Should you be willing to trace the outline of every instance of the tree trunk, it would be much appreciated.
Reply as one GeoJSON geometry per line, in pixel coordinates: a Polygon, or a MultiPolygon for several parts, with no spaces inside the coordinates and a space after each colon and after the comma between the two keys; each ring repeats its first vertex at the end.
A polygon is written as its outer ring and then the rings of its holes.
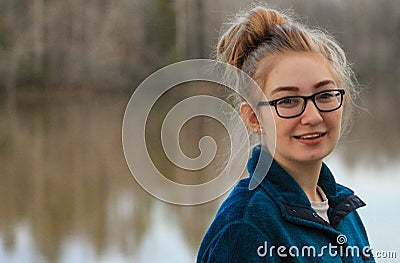
{"type": "Polygon", "coordinates": [[[34,69],[33,69],[35,73],[41,73],[43,69],[43,63],[44,41],[44,0],[34,0],[32,4],[32,28],[33,50],[33,63],[34,69]]]}
{"type": "Polygon", "coordinates": [[[176,0],[175,3],[175,10],[176,38],[175,43],[176,41],[176,51],[179,58],[186,58],[188,55],[188,45],[187,41],[188,37],[187,26],[188,26],[187,9],[187,0],[176,0]]]}

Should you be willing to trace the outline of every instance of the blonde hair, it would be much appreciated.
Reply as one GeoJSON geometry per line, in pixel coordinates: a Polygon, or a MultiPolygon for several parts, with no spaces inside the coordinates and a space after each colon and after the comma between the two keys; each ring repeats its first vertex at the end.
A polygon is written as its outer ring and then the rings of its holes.
{"type": "MultiPolygon", "coordinates": [[[[251,77],[261,86],[266,78],[265,63],[269,63],[267,57],[290,52],[310,52],[321,54],[326,60],[331,67],[339,87],[345,89],[346,95],[342,125],[342,133],[348,130],[352,110],[357,92],[355,87],[356,79],[343,50],[331,35],[320,29],[314,28],[310,28],[296,21],[287,14],[264,6],[257,6],[237,16],[234,21],[228,24],[228,29],[222,34],[217,45],[217,59],[221,61],[232,65],[248,74],[251,77]]],[[[236,104],[241,103],[239,99],[236,104]]]]}

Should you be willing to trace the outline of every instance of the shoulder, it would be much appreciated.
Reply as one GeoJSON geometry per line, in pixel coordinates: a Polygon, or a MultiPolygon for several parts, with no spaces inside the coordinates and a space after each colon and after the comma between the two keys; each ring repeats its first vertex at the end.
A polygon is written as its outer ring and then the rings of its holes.
{"type": "Polygon", "coordinates": [[[259,252],[263,247],[266,241],[268,243],[268,238],[265,233],[252,223],[241,220],[231,222],[219,230],[216,235],[204,239],[199,250],[197,258],[197,262],[254,262],[259,262],[260,258],[259,252]]]}
{"type": "Polygon", "coordinates": [[[230,222],[239,220],[245,222],[253,223],[257,223],[257,219],[260,218],[265,219],[266,214],[269,215],[273,214],[278,211],[278,208],[273,200],[263,187],[259,187],[253,190],[248,190],[249,181],[248,177],[240,181],[237,185],[232,191],[228,198],[223,202],[218,212],[214,221],[222,220],[225,225],[230,222]]]}
{"type": "Polygon", "coordinates": [[[257,254],[257,248],[262,245],[268,240],[268,227],[265,226],[265,222],[269,222],[271,226],[276,219],[279,212],[277,207],[267,193],[260,187],[250,191],[248,188],[249,179],[242,179],[232,191],[228,198],[222,204],[213,222],[207,232],[200,247],[198,257],[198,262],[251,262],[252,257],[256,263],[260,258],[257,254]],[[267,219],[268,216],[273,219],[267,219]]]}

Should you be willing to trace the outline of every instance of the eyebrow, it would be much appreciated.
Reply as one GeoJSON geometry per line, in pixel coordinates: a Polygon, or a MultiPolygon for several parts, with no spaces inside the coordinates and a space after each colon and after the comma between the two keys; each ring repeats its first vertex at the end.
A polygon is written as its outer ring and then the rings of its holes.
{"type": "MultiPolygon", "coordinates": [[[[290,86],[280,86],[282,87],[277,87],[277,88],[271,91],[271,95],[275,94],[279,92],[285,91],[289,91],[298,92],[299,90],[299,88],[298,87],[290,86]]],[[[335,82],[332,80],[328,79],[319,82],[313,86],[315,90],[321,87],[330,84],[334,84],[335,86],[335,82]]]]}

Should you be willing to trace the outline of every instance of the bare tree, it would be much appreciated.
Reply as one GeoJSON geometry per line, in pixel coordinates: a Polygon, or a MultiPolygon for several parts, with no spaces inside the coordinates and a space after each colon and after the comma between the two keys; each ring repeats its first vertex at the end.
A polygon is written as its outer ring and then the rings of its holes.
{"type": "Polygon", "coordinates": [[[32,22],[33,54],[33,70],[36,72],[42,72],[43,68],[43,64],[44,42],[44,0],[34,0],[32,3],[32,22]]]}

